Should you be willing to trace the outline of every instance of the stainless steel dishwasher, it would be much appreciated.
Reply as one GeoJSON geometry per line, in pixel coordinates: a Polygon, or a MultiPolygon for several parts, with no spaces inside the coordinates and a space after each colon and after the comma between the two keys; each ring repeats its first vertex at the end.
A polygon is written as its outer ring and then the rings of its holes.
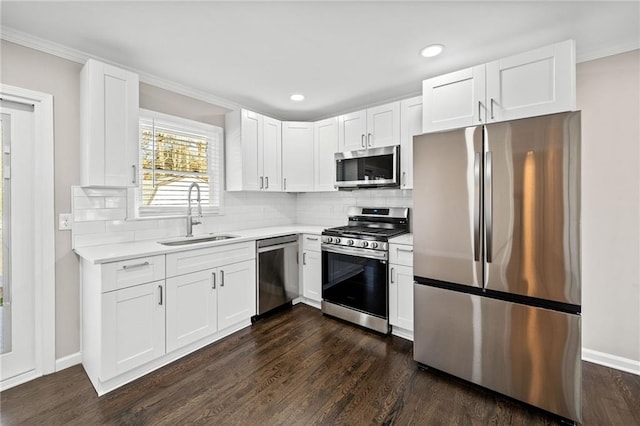
{"type": "Polygon", "coordinates": [[[298,242],[298,235],[288,235],[286,236],[264,239],[256,241],[257,249],[257,268],[258,288],[257,295],[258,317],[283,305],[290,304],[293,299],[299,297],[298,242]]]}

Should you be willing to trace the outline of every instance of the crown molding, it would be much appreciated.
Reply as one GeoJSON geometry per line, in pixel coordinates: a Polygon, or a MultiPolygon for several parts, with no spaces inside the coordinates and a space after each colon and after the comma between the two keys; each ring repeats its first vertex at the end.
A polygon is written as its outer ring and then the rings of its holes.
{"type": "Polygon", "coordinates": [[[161,78],[149,73],[127,66],[48,40],[4,26],[0,30],[0,38],[9,42],[33,49],[71,61],[83,64],[90,58],[98,60],[105,63],[125,69],[138,74],[140,81],[163,89],[232,110],[238,109],[242,107],[240,104],[214,95],[208,92],[190,87],[161,78]]]}
{"type": "Polygon", "coordinates": [[[577,56],[576,61],[578,63],[586,62],[603,58],[631,51],[640,49],[640,41],[633,41],[629,42],[626,42],[600,48],[594,49],[588,52],[585,52],[577,56]]]}

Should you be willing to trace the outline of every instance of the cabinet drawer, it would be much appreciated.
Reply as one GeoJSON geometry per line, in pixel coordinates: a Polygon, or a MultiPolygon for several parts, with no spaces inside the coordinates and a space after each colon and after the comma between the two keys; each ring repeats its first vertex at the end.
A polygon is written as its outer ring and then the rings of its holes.
{"type": "Polygon", "coordinates": [[[389,263],[393,264],[409,266],[413,266],[413,246],[409,245],[395,244],[389,244],[389,263]]]}
{"type": "Polygon", "coordinates": [[[102,267],[102,292],[107,292],[153,281],[165,279],[165,256],[163,255],[152,256],[132,259],[116,262],[104,264],[102,267]]]}
{"type": "Polygon", "coordinates": [[[256,248],[255,247],[255,241],[248,241],[248,242],[228,244],[207,248],[185,251],[166,255],[166,276],[170,277],[190,273],[250,259],[255,259],[256,248]]]}
{"type": "Polygon", "coordinates": [[[317,252],[321,251],[321,240],[319,235],[307,234],[302,235],[302,242],[303,250],[313,251],[317,251],[317,252]]]}

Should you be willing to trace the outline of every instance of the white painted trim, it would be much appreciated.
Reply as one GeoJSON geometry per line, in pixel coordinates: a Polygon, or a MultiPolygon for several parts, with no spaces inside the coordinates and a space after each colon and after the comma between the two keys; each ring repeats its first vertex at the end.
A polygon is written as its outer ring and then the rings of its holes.
{"type": "Polygon", "coordinates": [[[82,356],[81,352],[76,352],[78,353],[71,354],[67,356],[60,358],[55,361],[55,371],[57,372],[76,365],[81,364],[82,360],[82,356]]]}
{"type": "Polygon", "coordinates": [[[414,340],[413,331],[402,328],[396,326],[392,326],[392,329],[391,334],[393,335],[413,342],[414,340]]]}
{"type": "Polygon", "coordinates": [[[582,348],[582,358],[583,360],[619,370],[638,375],[640,375],[640,361],[630,359],[586,348],[582,348]]]}
{"type": "Polygon", "coordinates": [[[36,375],[49,374],[55,372],[55,229],[54,200],[54,166],[53,99],[52,95],[3,84],[0,88],[2,98],[16,102],[34,104],[34,141],[36,145],[34,152],[34,170],[39,170],[34,179],[36,190],[34,197],[34,233],[36,237],[34,257],[35,272],[34,270],[36,302],[36,375]]]}
{"type": "Polygon", "coordinates": [[[0,382],[0,392],[4,391],[11,388],[25,383],[40,377],[43,375],[36,370],[31,370],[27,372],[0,382]]]}
{"type": "Polygon", "coordinates": [[[137,69],[121,64],[48,40],[14,29],[10,27],[3,26],[0,30],[0,38],[13,43],[17,44],[75,62],[83,64],[90,58],[96,59],[102,62],[131,71],[139,75],[139,81],[176,93],[180,94],[232,110],[241,109],[240,105],[234,102],[214,95],[204,91],[169,81],[137,69]]]}

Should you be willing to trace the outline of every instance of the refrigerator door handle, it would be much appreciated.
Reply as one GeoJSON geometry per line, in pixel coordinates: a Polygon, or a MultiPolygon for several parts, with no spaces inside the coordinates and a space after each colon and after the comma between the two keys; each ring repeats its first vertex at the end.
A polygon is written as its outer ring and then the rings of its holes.
{"type": "Polygon", "coordinates": [[[486,236],[486,259],[487,263],[492,263],[493,221],[493,199],[492,176],[493,172],[492,161],[492,152],[490,151],[485,153],[485,210],[486,236]]]}
{"type": "Polygon", "coordinates": [[[475,198],[474,219],[474,260],[479,263],[480,259],[480,234],[481,230],[480,225],[480,213],[481,209],[480,190],[480,171],[481,153],[476,151],[474,161],[474,194],[475,198]]]}

